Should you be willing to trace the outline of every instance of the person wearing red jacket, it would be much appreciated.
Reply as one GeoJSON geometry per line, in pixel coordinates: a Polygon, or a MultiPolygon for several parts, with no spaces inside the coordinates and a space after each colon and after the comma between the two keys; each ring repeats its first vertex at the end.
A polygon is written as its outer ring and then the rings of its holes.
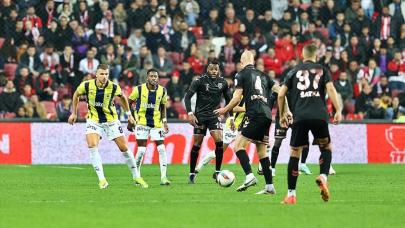
{"type": "Polygon", "coordinates": [[[295,56],[294,47],[293,43],[289,34],[286,34],[285,36],[280,39],[275,41],[275,50],[276,54],[280,59],[283,62],[288,61],[294,58],[295,56]]]}
{"type": "Polygon", "coordinates": [[[274,49],[273,48],[269,48],[267,52],[268,55],[263,56],[264,64],[266,72],[273,70],[276,74],[277,78],[282,72],[282,62],[280,58],[280,57],[277,56],[274,49]]]}
{"type": "Polygon", "coordinates": [[[34,27],[38,27],[36,28],[41,29],[42,27],[42,22],[41,18],[36,15],[35,12],[35,7],[33,6],[29,6],[27,10],[27,15],[21,20],[23,20],[24,28],[25,30],[25,22],[27,21],[31,21],[33,26],[34,27]]]}
{"type": "Polygon", "coordinates": [[[388,64],[387,68],[389,72],[393,75],[398,75],[398,72],[405,72],[405,59],[403,59],[400,51],[396,51],[398,52],[395,52],[394,57],[388,64]]]}

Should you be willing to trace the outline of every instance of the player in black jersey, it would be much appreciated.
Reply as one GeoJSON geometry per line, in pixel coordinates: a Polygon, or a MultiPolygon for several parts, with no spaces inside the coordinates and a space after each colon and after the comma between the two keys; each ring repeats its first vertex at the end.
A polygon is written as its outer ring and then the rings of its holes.
{"type": "Polygon", "coordinates": [[[215,113],[221,115],[231,110],[241,101],[242,94],[245,100],[246,120],[242,127],[241,133],[236,137],[234,150],[246,175],[246,181],[236,190],[240,192],[244,191],[251,186],[256,185],[257,180],[253,174],[249,162],[249,158],[245,149],[249,141],[255,143],[261,164],[263,168],[263,173],[266,184],[264,189],[256,194],[275,194],[275,189],[273,185],[270,167],[270,163],[266,149],[269,141],[269,131],[272,117],[271,108],[269,104],[270,96],[273,91],[278,92],[280,87],[273,82],[268,76],[254,67],[254,57],[251,51],[244,51],[241,57],[241,63],[244,68],[236,75],[235,83],[236,87],[232,100],[226,107],[216,110],[215,113]]]}
{"type": "MultiPolygon", "coordinates": [[[[190,155],[190,168],[189,183],[194,184],[196,175],[195,168],[197,163],[200,147],[207,130],[208,128],[212,137],[214,138],[216,146],[215,152],[216,158],[216,163],[215,170],[213,177],[216,181],[216,175],[220,172],[223,156],[222,124],[220,119],[213,111],[219,107],[221,100],[221,95],[223,95],[227,105],[231,99],[228,90],[228,85],[226,80],[220,76],[219,63],[216,61],[211,61],[207,67],[207,72],[194,81],[192,83],[188,91],[185,96],[185,103],[188,114],[189,121],[192,126],[194,126],[194,143],[190,155]],[[197,98],[194,114],[192,111],[191,106],[191,98],[196,92],[197,98]]],[[[234,126],[232,119],[230,124],[234,126]]]]}
{"type": "Polygon", "coordinates": [[[278,94],[278,102],[280,114],[280,125],[287,128],[288,122],[284,114],[287,111],[284,109],[285,95],[289,93],[291,111],[293,112],[294,120],[292,125],[291,146],[291,154],[288,166],[288,193],[282,203],[289,204],[296,204],[296,198],[295,192],[298,175],[298,163],[303,147],[308,141],[308,134],[310,130],[314,137],[313,145],[319,145],[321,153],[319,161],[320,167],[320,176],[317,177],[316,182],[320,188],[322,198],[325,202],[329,200],[329,192],[327,182],[327,178],[329,171],[332,158],[329,130],[328,129],[328,119],[329,119],[325,102],[325,96],[327,92],[336,110],[334,118],[335,125],[340,122],[342,118],[340,105],[338,101],[336,89],[334,87],[329,71],[321,65],[316,63],[316,55],[317,47],[313,44],[309,44],[304,47],[303,52],[304,62],[299,64],[288,73],[282,86],[278,94]]]}

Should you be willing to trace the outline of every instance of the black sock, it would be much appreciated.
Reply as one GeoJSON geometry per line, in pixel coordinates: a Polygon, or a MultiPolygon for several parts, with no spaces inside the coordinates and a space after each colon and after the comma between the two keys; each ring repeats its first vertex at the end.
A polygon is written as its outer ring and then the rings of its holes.
{"type": "Polygon", "coordinates": [[[197,162],[199,154],[200,146],[198,145],[193,145],[190,155],[190,173],[195,173],[195,169],[197,162]]]}
{"type": "Polygon", "coordinates": [[[218,171],[222,170],[221,169],[222,162],[223,158],[223,152],[224,154],[223,147],[223,142],[221,141],[215,143],[216,147],[215,151],[216,159],[216,166],[215,170],[218,171]]]}
{"type": "Polygon", "coordinates": [[[331,150],[327,149],[323,150],[321,150],[321,153],[319,161],[320,167],[320,174],[323,174],[328,175],[329,173],[330,166],[332,158],[332,154],[331,150]]]}
{"type": "Polygon", "coordinates": [[[251,167],[249,162],[249,158],[246,152],[246,150],[240,150],[236,152],[236,154],[245,173],[247,175],[251,173],[252,173],[251,167]]]}
{"type": "Polygon", "coordinates": [[[272,149],[271,156],[271,167],[274,168],[275,168],[275,164],[276,165],[279,153],[279,151],[280,147],[278,145],[274,145],[272,149]]]}
{"type": "Polygon", "coordinates": [[[260,159],[260,163],[262,167],[262,169],[266,184],[271,184],[273,183],[272,176],[270,168],[270,162],[268,157],[267,157],[260,159]]]}
{"type": "Polygon", "coordinates": [[[298,176],[299,174],[298,170],[299,162],[299,158],[295,157],[290,157],[290,159],[288,165],[288,189],[296,189],[296,185],[298,176]]]}
{"type": "Polygon", "coordinates": [[[301,159],[301,163],[306,163],[307,158],[309,153],[309,146],[304,146],[302,152],[301,159]]]}

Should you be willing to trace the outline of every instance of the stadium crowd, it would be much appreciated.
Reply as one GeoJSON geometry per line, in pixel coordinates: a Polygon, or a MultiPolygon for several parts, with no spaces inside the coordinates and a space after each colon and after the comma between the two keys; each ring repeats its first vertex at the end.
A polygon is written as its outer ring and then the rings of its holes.
{"type": "MultiPolygon", "coordinates": [[[[0,118],[36,118],[66,121],[70,113],[72,93],[81,81],[93,78],[98,64],[103,63],[110,65],[110,79],[119,84],[127,96],[133,87],[145,82],[147,69],[156,68],[160,74],[160,83],[166,87],[170,97],[168,118],[184,118],[186,114],[182,101],[185,91],[193,79],[204,72],[207,61],[218,58],[222,65],[222,75],[232,86],[234,76],[241,68],[238,63],[241,53],[246,49],[254,50],[256,57],[256,67],[265,72],[272,78],[281,82],[287,71],[300,61],[302,46],[313,41],[318,47],[318,61],[330,69],[332,77],[343,104],[345,119],[382,119],[391,120],[405,114],[405,46],[405,1],[395,0],[208,0],[108,0],[2,0],[0,6],[0,118]]],[[[79,117],[84,118],[86,111],[85,101],[79,104],[79,117]]],[[[121,111],[120,116],[125,120],[125,114],[121,111]]]]}

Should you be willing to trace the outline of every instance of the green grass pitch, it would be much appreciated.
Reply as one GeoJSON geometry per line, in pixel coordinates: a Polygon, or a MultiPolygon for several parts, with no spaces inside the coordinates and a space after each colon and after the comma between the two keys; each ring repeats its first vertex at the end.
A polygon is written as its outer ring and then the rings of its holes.
{"type": "MultiPolygon", "coordinates": [[[[314,180],[317,175],[300,175],[297,188],[297,205],[279,205],[286,192],[286,165],[278,165],[275,185],[278,192],[275,196],[261,195],[253,195],[263,187],[264,179],[259,177],[259,184],[245,192],[239,193],[234,190],[244,179],[240,165],[228,165],[223,168],[235,172],[237,179],[235,184],[229,188],[222,188],[215,184],[211,178],[213,166],[207,167],[199,176],[195,185],[187,185],[188,167],[183,165],[168,166],[172,186],[159,186],[159,167],[148,165],[142,166],[142,174],[150,185],[150,189],[141,189],[133,186],[126,165],[105,165],[104,169],[110,188],[99,191],[95,174],[90,165],[80,166],[17,166],[1,165],[0,170],[0,227],[214,227],[362,227],[405,227],[405,165],[334,165],[338,175],[329,177],[331,200],[327,203],[322,202],[314,180]]],[[[317,173],[319,169],[317,165],[309,165],[313,172],[317,173]]]]}

